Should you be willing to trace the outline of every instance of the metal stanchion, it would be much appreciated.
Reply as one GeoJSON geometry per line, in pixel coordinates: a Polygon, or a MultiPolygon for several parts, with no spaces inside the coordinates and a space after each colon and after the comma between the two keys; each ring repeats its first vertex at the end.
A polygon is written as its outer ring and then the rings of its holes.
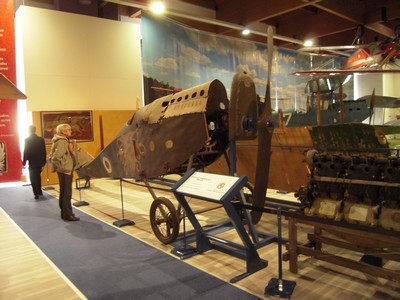
{"type": "Polygon", "coordinates": [[[49,166],[48,168],[49,163],[47,160],[46,165],[46,186],[41,188],[43,189],[42,190],[46,191],[47,190],[52,190],[55,188],[51,186],[50,187],[49,180],[49,166]]]}
{"type": "Polygon", "coordinates": [[[73,204],[75,207],[86,206],[90,204],[86,201],[81,200],[81,189],[84,188],[90,187],[90,182],[88,186],[88,180],[89,179],[85,178],[85,186],[83,187],[80,186],[80,179],[83,179],[81,178],[77,178],[76,181],[76,189],[78,189],[79,193],[79,201],[74,202],[73,204]]]}
{"type": "Polygon", "coordinates": [[[136,224],[132,221],[124,218],[124,207],[123,200],[122,183],[122,178],[120,178],[120,186],[121,200],[122,218],[123,219],[113,222],[113,225],[120,227],[128,225],[132,225],[136,224]]]}
{"type": "Polygon", "coordinates": [[[185,219],[186,215],[184,210],[182,210],[183,212],[183,217],[182,215],[183,221],[183,246],[181,247],[175,247],[175,248],[171,250],[171,253],[176,255],[182,260],[198,254],[198,251],[193,247],[187,244],[186,231],[185,219]]]}
{"type": "Polygon", "coordinates": [[[296,283],[295,281],[283,280],[282,277],[282,248],[281,225],[281,209],[279,206],[277,211],[278,223],[278,268],[279,278],[272,278],[265,289],[264,295],[275,296],[282,298],[290,298],[292,294],[295,287],[296,283]]]}

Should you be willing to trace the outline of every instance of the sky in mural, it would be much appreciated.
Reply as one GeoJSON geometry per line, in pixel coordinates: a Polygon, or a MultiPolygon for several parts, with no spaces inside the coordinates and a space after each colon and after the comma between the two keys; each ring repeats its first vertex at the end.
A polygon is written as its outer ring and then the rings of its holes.
{"type": "MultiPolygon", "coordinates": [[[[189,28],[168,19],[156,17],[145,13],[142,17],[142,59],[144,76],[156,79],[177,88],[186,89],[214,79],[220,80],[225,86],[229,98],[232,79],[235,73],[245,71],[250,75],[256,86],[257,93],[262,99],[265,93],[267,78],[267,48],[266,44],[251,42],[246,40],[227,37],[203,32],[189,28]]],[[[307,96],[304,92],[305,85],[312,77],[289,75],[295,71],[312,69],[326,63],[331,67],[337,67],[341,62],[334,57],[313,56],[290,50],[274,47],[272,66],[271,87],[272,105],[274,109],[281,108],[285,110],[302,110],[305,105],[307,96]]]]}

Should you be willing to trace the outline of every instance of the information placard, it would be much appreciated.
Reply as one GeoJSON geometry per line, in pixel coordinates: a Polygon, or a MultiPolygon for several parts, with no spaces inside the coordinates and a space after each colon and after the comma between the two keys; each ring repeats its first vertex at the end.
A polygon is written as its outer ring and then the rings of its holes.
{"type": "Polygon", "coordinates": [[[231,188],[236,184],[240,177],[227,176],[202,172],[194,172],[176,191],[180,193],[207,198],[213,200],[220,200],[227,192],[231,188]]]}

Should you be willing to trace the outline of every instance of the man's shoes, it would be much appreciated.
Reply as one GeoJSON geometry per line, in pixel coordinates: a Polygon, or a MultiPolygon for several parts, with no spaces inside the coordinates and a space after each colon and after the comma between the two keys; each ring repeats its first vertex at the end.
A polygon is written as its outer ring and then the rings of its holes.
{"type": "Polygon", "coordinates": [[[81,219],[78,217],[74,216],[70,216],[70,217],[63,219],[66,221],[78,221],[81,219]]]}
{"type": "Polygon", "coordinates": [[[34,199],[38,199],[39,197],[39,195],[35,195],[34,198],[34,199]]]}

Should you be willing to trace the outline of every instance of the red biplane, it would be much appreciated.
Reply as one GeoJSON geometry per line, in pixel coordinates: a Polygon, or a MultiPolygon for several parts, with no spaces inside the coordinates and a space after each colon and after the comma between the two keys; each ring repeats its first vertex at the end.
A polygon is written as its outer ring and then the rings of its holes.
{"type": "MultiPolygon", "coordinates": [[[[376,42],[365,45],[332,46],[330,47],[307,47],[299,49],[299,51],[312,52],[331,51],[337,54],[348,56],[348,57],[341,65],[341,69],[320,69],[300,71],[292,74],[295,75],[326,75],[343,74],[366,73],[396,73],[400,72],[400,64],[397,60],[400,56],[400,24],[395,29],[395,35],[394,39],[390,39],[382,42],[376,42]],[[354,53],[350,54],[344,51],[356,50],[354,53]],[[338,52],[339,49],[343,52],[338,52]]],[[[361,24],[358,28],[355,41],[360,41],[363,31],[361,24]]]]}

